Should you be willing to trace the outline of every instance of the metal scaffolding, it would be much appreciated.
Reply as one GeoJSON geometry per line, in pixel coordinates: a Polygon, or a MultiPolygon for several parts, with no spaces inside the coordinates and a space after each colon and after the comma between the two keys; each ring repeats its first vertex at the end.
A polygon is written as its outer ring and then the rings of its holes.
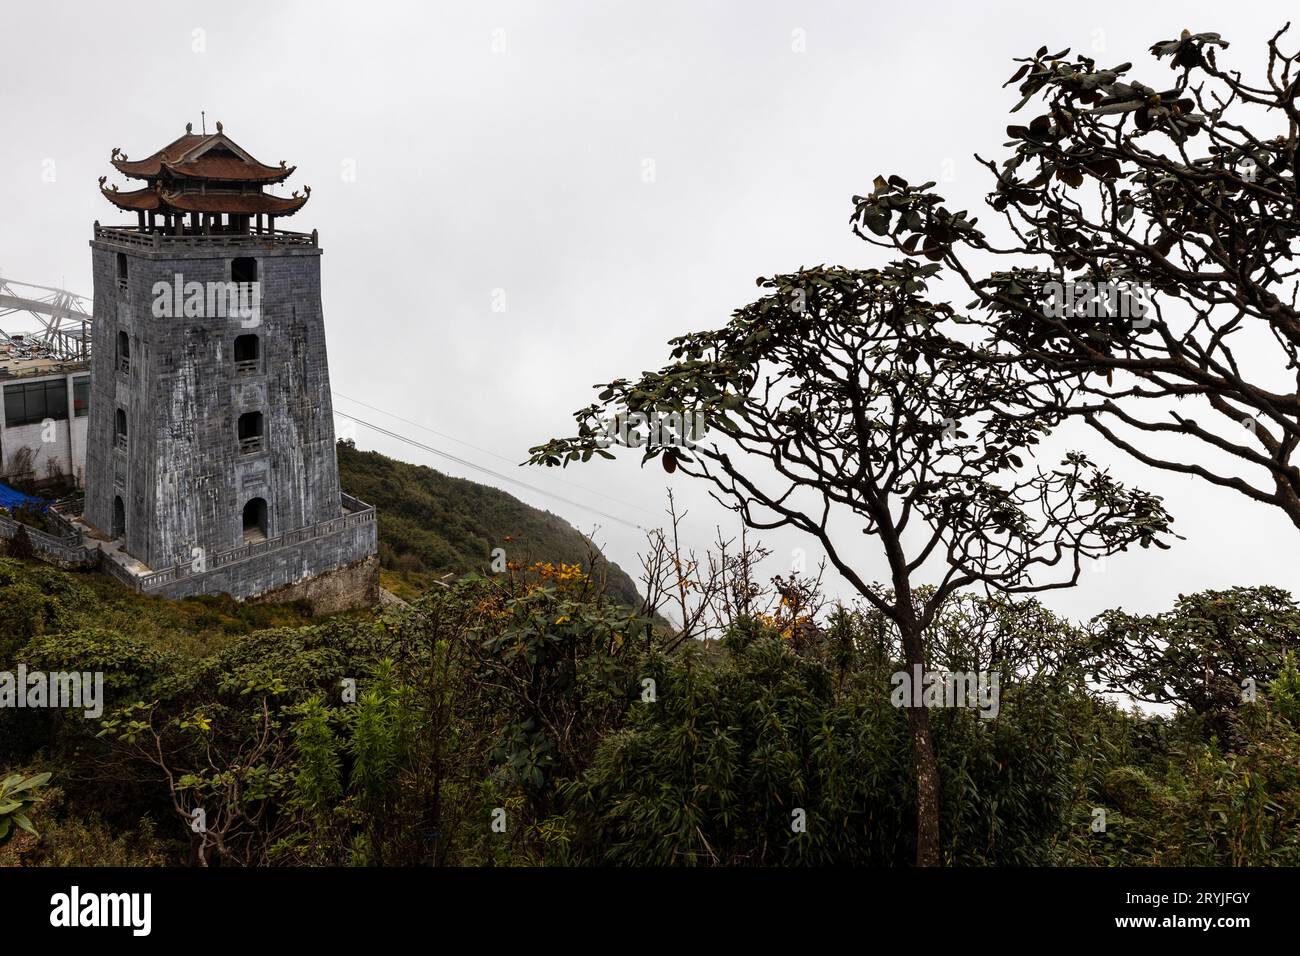
{"type": "Polygon", "coordinates": [[[23,348],[35,347],[60,360],[76,360],[89,358],[91,346],[91,326],[93,319],[89,299],[66,290],[20,282],[0,276],[0,344],[23,348]],[[40,331],[23,334],[8,334],[6,317],[27,313],[39,323],[40,331]]]}

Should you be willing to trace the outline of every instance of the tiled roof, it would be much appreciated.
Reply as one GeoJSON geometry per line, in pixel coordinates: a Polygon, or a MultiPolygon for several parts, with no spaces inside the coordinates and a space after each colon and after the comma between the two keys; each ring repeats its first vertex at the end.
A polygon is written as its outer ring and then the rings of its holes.
{"type": "Polygon", "coordinates": [[[100,179],[101,192],[108,200],[121,209],[139,212],[167,211],[241,215],[267,214],[273,216],[291,215],[301,208],[310,196],[309,187],[289,198],[273,196],[262,191],[261,186],[282,181],[297,169],[283,162],[277,167],[265,166],[226,135],[220,122],[214,134],[194,134],[189,126],[186,133],[144,160],[130,161],[117,148],[112,151],[112,164],[124,175],[146,180],[145,188],[127,191],[104,187],[106,176],[100,179]],[[223,188],[223,184],[242,184],[243,188],[223,188]]]}
{"type": "Polygon", "coordinates": [[[296,169],[283,163],[277,167],[262,164],[220,130],[211,134],[194,134],[187,129],[187,133],[143,160],[129,161],[118,149],[113,151],[112,163],[122,174],[136,178],[150,180],[160,177],[166,171],[171,179],[182,178],[253,182],[278,182],[288,177],[296,169]]]}
{"type": "Polygon", "coordinates": [[[114,149],[113,164],[122,174],[136,178],[146,179],[159,176],[163,160],[174,160],[188,152],[195,146],[209,138],[201,134],[187,133],[144,160],[128,162],[125,157],[117,159],[118,151],[114,149]]]}
{"type": "Polygon", "coordinates": [[[242,193],[209,191],[204,194],[193,190],[163,194],[163,199],[166,205],[183,212],[207,212],[212,213],[289,215],[301,208],[308,199],[308,194],[290,198],[282,198],[263,193],[242,193]]]}
{"type": "Polygon", "coordinates": [[[104,188],[101,184],[101,191],[104,196],[121,209],[132,210],[154,211],[161,208],[161,201],[157,192],[151,186],[132,191],[121,191],[104,188]]]}

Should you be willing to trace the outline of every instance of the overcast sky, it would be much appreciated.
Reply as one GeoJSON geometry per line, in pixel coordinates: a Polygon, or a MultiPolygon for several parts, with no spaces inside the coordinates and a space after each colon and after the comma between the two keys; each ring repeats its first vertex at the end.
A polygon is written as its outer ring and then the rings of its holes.
{"type": "MultiPolygon", "coordinates": [[[[590,385],[662,365],[668,337],[725,323],[732,309],[755,297],[754,277],[824,262],[869,268],[886,260],[848,230],[851,201],[880,172],[938,181],[952,208],[977,208],[989,184],[970,156],[997,152],[1016,94],[1000,85],[1039,44],[1090,51],[1105,66],[1131,59],[1153,83],[1169,74],[1145,49],[1183,29],[1220,32],[1233,44],[1220,62],[1258,70],[1264,41],[1295,9],[1281,3],[671,3],[188,2],[97,4],[4,1],[0,50],[0,276],[90,293],[90,223],[123,219],[96,191],[99,175],[128,188],[108,163],[113,146],[140,160],[206,117],[264,163],[298,165],[288,189],[313,186],[312,200],[284,228],[320,231],[330,368],[334,390],[484,449],[474,450],[339,399],[336,407],[642,526],[657,523],[668,476],[629,459],[559,472],[514,468],[532,444],[571,431],[571,411],[594,400],[590,385]]],[[[1046,603],[1077,618],[1118,604],[1143,612],[1166,608],[1179,592],[1271,582],[1300,592],[1300,534],[1278,511],[1131,464],[1102,449],[1116,473],[1164,495],[1183,540],[1171,552],[1123,554],[1046,603]]],[[[547,496],[513,487],[359,427],[357,445],[499,486],[598,535],[613,558],[634,574],[641,533],[547,496]]],[[[687,537],[702,550],[718,522],[735,523],[689,479],[672,484],[689,510],[687,537]]],[[[777,573],[805,541],[788,533],[766,536],[777,573]]],[[[851,552],[870,578],[884,565],[865,538],[851,552]]]]}

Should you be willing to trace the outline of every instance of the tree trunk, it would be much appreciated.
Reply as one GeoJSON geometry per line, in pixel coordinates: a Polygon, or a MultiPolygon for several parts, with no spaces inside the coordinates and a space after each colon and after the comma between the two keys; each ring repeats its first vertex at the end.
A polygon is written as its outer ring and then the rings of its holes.
{"type": "Polygon", "coordinates": [[[928,712],[924,707],[910,707],[908,711],[917,799],[917,866],[941,866],[939,823],[939,777],[930,736],[928,712]]]}
{"type": "MultiPolygon", "coordinates": [[[[912,759],[915,776],[917,803],[917,866],[940,866],[939,776],[931,739],[928,710],[923,706],[912,706],[909,701],[908,716],[912,748],[912,759]]],[[[914,665],[919,664],[924,674],[924,649],[919,631],[905,626],[901,635],[908,671],[914,674],[914,665]]]]}

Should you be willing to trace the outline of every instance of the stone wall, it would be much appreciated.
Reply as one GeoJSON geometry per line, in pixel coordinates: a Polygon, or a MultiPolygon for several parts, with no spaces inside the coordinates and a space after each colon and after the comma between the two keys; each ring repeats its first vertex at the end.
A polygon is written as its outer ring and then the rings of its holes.
{"type": "MultiPolygon", "coordinates": [[[[48,533],[26,525],[13,518],[6,512],[0,509],[0,555],[24,558],[37,558],[66,570],[82,569],[96,566],[98,559],[97,553],[83,546],[79,535],[55,524],[48,533]]],[[[57,516],[53,516],[51,521],[57,521],[57,516]]]]}
{"type": "Polygon", "coordinates": [[[196,573],[183,566],[173,574],[155,584],[146,579],[139,589],[146,593],[175,598],[215,593],[227,593],[239,600],[259,597],[285,588],[303,584],[312,578],[355,565],[377,554],[377,526],[371,513],[369,521],[345,526],[331,533],[275,548],[196,573]]]}
{"type": "Polygon", "coordinates": [[[250,599],[250,603],[286,603],[304,600],[311,608],[314,615],[327,615],[357,608],[372,607],[380,603],[379,570],[379,559],[376,554],[355,563],[298,583],[289,585],[250,599]]]}
{"type": "Polygon", "coordinates": [[[24,525],[0,510],[0,556],[36,558],[67,570],[99,569],[135,592],[174,598],[226,592],[237,600],[277,603],[305,600],[320,615],[374,605],[379,601],[379,563],[377,553],[377,526],[373,509],[348,514],[325,524],[326,533],[291,543],[267,542],[267,549],[228,561],[201,574],[184,567],[141,578],[124,569],[114,557],[95,546],[86,546],[72,524],[59,514],[50,511],[51,529],[47,532],[24,525]]]}
{"type": "MultiPolygon", "coordinates": [[[[90,436],[87,451],[86,521],[105,532],[112,532],[114,499],[121,497],[125,512],[126,551],[154,569],[189,562],[195,547],[211,554],[241,545],[243,508],[254,497],[266,500],[269,538],[341,515],[328,368],[320,294],[320,250],[316,246],[250,242],[246,247],[194,248],[162,238],[157,249],[125,246],[106,239],[92,242],[95,300],[90,436]],[[256,258],[261,294],[260,316],[255,326],[238,316],[154,316],[155,283],[229,283],[235,257],[256,258]],[[264,420],[262,448],[252,454],[240,449],[236,424],[244,412],[261,412],[264,420]],[[234,359],[234,339],[247,333],[259,336],[260,358],[256,369],[239,368],[234,359]],[[117,361],[119,333],[125,333],[130,345],[129,369],[122,372],[117,361]],[[127,418],[126,450],[115,442],[115,414],[120,408],[127,418]],[[118,278],[119,254],[125,257],[127,272],[123,290],[118,278]]],[[[255,586],[261,591],[276,584],[277,572],[255,586]]]]}

